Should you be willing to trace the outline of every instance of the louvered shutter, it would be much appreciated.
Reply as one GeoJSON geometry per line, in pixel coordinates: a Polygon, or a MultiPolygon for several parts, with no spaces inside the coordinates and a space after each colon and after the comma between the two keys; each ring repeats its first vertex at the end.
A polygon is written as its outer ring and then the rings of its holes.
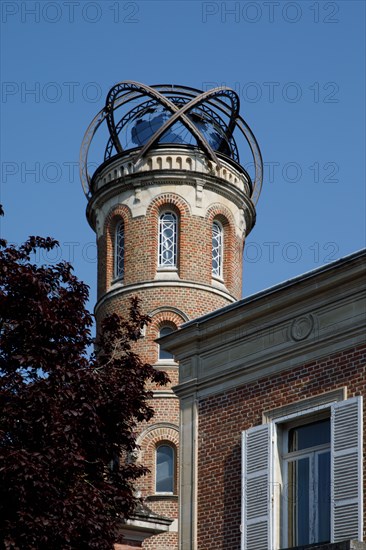
{"type": "Polygon", "coordinates": [[[243,432],[242,445],[242,550],[271,550],[271,503],[272,497],[271,493],[272,483],[271,452],[272,424],[267,424],[255,427],[243,432]]]}
{"type": "Polygon", "coordinates": [[[362,481],[362,397],[357,397],[337,403],[332,406],[332,434],[331,439],[332,443],[331,464],[332,493],[331,510],[331,521],[332,543],[351,539],[362,541],[362,510],[363,506],[362,481]]]}

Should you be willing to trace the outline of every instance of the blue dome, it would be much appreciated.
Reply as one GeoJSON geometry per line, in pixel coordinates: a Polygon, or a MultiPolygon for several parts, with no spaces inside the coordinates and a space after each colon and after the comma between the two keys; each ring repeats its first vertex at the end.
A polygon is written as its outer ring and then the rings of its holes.
{"type": "MultiPolygon", "coordinates": [[[[164,106],[158,105],[154,105],[141,110],[134,115],[122,128],[119,136],[125,150],[145,145],[155,133],[172,115],[164,106]]],[[[213,149],[226,154],[230,154],[230,146],[225,133],[218,123],[200,109],[197,109],[186,116],[191,120],[213,149]]],[[[178,121],[160,137],[159,143],[170,144],[198,145],[195,138],[182,122],[178,121]]]]}

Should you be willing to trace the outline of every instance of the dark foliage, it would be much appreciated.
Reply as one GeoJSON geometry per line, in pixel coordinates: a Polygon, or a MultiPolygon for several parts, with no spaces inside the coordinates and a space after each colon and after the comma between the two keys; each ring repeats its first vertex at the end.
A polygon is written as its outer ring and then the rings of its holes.
{"type": "Polygon", "coordinates": [[[7,549],[62,550],[111,549],[117,540],[120,521],[132,514],[136,501],[133,494],[133,482],[146,471],[142,466],[117,459],[135,450],[136,422],[150,419],[153,413],[147,402],[150,395],[146,390],[146,382],[167,383],[166,375],[143,363],[131,348],[131,343],[140,337],[141,329],[149,319],[140,313],[138,299],[132,299],[129,321],[114,315],[105,319],[98,343],[98,354],[88,357],[87,351],[92,342],[90,331],[92,319],[85,307],[89,289],[73,275],[71,266],[66,263],[50,266],[36,266],[30,259],[38,247],[48,250],[58,245],[55,240],[31,237],[19,249],[0,240],[0,546],[7,549]]]}

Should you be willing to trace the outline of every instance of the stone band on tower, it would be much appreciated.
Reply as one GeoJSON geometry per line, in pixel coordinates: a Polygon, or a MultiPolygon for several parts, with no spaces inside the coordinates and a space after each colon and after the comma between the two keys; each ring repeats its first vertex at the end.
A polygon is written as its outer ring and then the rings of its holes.
{"type": "MultiPolygon", "coordinates": [[[[87,217],[97,236],[98,256],[98,300],[95,310],[98,325],[106,315],[115,312],[122,315],[126,314],[130,297],[137,295],[142,299],[142,310],[153,319],[137,349],[143,359],[168,372],[172,384],[165,389],[153,388],[155,416],[148,425],[141,425],[139,437],[139,458],[150,470],[150,474],[140,481],[140,490],[149,508],[159,515],[174,519],[178,517],[179,408],[177,400],[171,388],[178,383],[178,365],[170,355],[155,342],[158,337],[178,328],[183,323],[233,302],[241,298],[242,276],[242,257],[245,238],[255,223],[255,204],[260,191],[262,176],[262,159],[257,143],[251,131],[239,114],[239,99],[235,92],[224,87],[205,92],[181,86],[161,85],[149,87],[135,82],[123,82],[113,87],[107,97],[106,105],[94,119],[86,132],[81,151],[81,178],[88,200],[87,217]],[[88,150],[95,132],[106,121],[109,133],[104,159],[91,178],[88,173],[88,150]],[[254,183],[239,161],[238,145],[240,141],[248,143],[254,158],[254,183]]],[[[143,547],[153,550],[172,550],[178,547],[176,522],[172,522],[168,532],[146,539],[143,547]]]]}

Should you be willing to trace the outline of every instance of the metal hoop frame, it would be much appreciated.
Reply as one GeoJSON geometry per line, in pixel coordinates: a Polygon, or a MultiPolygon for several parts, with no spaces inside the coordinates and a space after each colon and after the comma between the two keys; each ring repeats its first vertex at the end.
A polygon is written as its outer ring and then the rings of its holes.
{"type": "Polygon", "coordinates": [[[119,134],[124,125],[130,120],[139,109],[146,107],[150,101],[144,101],[121,118],[116,126],[114,114],[119,107],[137,99],[149,97],[151,101],[165,107],[172,115],[154,134],[142,148],[138,150],[134,160],[135,164],[152,148],[157,144],[161,136],[179,120],[193,136],[213,162],[220,166],[220,162],[215,152],[205,138],[187,115],[198,107],[211,116],[220,126],[224,131],[233,154],[234,160],[238,161],[236,146],[233,133],[236,128],[241,132],[250,147],[254,162],[255,175],[253,185],[252,202],[256,204],[261,190],[263,177],[263,163],[261,153],[255,137],[249,126],[239,114],[240,99],[233,90],[224,86],[203,92],[194,88],[181,86],[165,85],[148,86],[134,81],[124,81],[115,85],[108,93],[105,106],[94,118],[85,132],[80,151],[80,178],[86,197],[90,197],[90,183],[91,179],[87,168],[89,147],[95,134],[100,125],[106,120],[110,134],[105,153],[105,159],[111,158],[113,146],[118,153],[123,153],[123,149],[119,139],[119,134]],[[228,121],[226,125],[217,111],[221,112],[227,117],[228,121]]]}
{"type": "MultiPolygon", "coordinates": [[[[137,113],[142,113],[150,107],[158,105],[157,101],[155,99],[151,99],[143,103],[139,104],[130,111],[127,112],[120,120],[115,127],[115,132],[118,137],[124,127],[137,113]]],[[[199,107],[202,112],[208,115],[211,119],[215,121],[224,133],[227,134],[227,127],[223,119],[214,111],[202,103],[199,107]]],[[[226,134],[227,142],[229,146],[231,154],[234,160],[239,164],[239,157],[237,147],[232,135],[228,138],[226,134]]],[[[110,137],[105,150],[104,161],[111,159],[114,144],[112,137],[110,137]]],[[[170,100],[177,105],[184,105],[188,102],[187,98],[181,97],[171,97],[170,100]]]]}

